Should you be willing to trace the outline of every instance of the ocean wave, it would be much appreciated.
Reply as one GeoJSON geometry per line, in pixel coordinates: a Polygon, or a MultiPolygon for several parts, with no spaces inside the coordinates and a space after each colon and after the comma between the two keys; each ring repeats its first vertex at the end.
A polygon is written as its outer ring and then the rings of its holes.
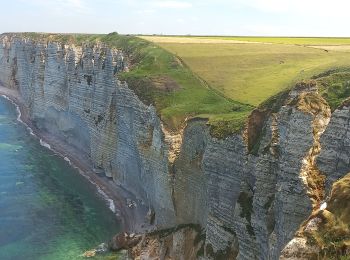
{"type": "Polygon", "coordinates": [[[70,164],[68,165],[72,165],[71,160],[67,157],[65,155],[64,160],[70,164]]]}
{"type": "Polygon", "coordinates": [[[109,204],[109,209],[114,213],[116,213],[116,210],[115,205],[113,200],[109,198],[107,194],[97,185],[95,184],[97,187],[98,192],[102,195],[109,204]]]}
{"type": "Polygon", "coordinates": [[[40,140],[40,145],[49,149],[52,150],[50,145],[41,139],[40,140]]]}
{"type": "Polygon", "coordinates": [[[22,115],[21,111],[19,107],[12,99],[5,95],[2,95],[0,96],[11,102],[11,104],[12,104],[16,107],[17,117],[17,121],[21,123],[26,126],[27,130],[29,131],[30,135],[35,136],[35,135],[32,129],[21,119],[22,115]]]}

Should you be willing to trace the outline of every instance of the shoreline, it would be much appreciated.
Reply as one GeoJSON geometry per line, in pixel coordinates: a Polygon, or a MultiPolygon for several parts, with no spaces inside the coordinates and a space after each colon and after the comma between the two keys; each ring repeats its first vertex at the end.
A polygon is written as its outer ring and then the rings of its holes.
{"type": "Polygon", "coordinates": [[[120,232],[134,232],[136,233],[149,231],[153,229],[152,226],[148,225],[145,218],[147,214],[148,208],[142,205],[142,203],[135,196],[120,185],[116,184],[112,179],[105,176],[101,176],[95,172],[91,161],[83,154],[61,141],[47,133],[41,131],[34,126],[28,114],[28,110],[22,98],[17,90],[9,89],[0,85],[0,96],[8,100],[16,106],[17,114],[17,120],[25,126],[28,130],[29,134],[37,138],[41,145],[50,150],[55,154],[65,160],[69,165],[77,170],[79,174],[86,178],[96,189],[96,193],[104,199],[109,209],[113,212],[120,223],[121,228],[120,232]],[[138,200],[137,207],[130,207],[126,204],[128,199],[134,202],[138,200]]]}

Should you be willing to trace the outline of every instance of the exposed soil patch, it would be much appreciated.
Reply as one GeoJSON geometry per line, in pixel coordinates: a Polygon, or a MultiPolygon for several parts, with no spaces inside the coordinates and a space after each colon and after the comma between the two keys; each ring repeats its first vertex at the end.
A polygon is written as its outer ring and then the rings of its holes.
{"type": "Polygon", "coordinates": [[[167,76],[161,76],[157,77],[153,77],[151,80],[156,89],[169,92],[180,89],[181,87],[178,83],[171,78],[167,76]]]}

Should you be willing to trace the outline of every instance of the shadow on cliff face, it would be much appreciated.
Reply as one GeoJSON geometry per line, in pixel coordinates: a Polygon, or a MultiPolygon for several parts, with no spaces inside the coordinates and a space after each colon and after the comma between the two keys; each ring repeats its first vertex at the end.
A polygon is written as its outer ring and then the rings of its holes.
{"type": "Polygon", "coordinates": [[[278,112],[282,105],[284,105],[289,96],[290,89],[287,89],[273,96],[261,104],[259,107],[252,111],[252,112],[248,118],[245,135],[247,141],[249,154],[250,153],[254,155],[257,155],[262,137],[265,135],[265,130],[266,122],[272,113],[278,112]]]}

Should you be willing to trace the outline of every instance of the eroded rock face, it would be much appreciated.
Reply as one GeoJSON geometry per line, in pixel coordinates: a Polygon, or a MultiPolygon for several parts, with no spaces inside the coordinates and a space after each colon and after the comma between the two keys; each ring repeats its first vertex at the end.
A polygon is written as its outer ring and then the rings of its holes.
{"type": "Polygon", "coordinates": [[[330,122],[327,128],[322,136],[320,141],[322,148],[320,154],[317,159],[317,164],[319,168],[327,177],[326,181],[326,185],[327,191],[329,191],[333,182],[337,180],[342,177],[350,171],[350,110],[349,106],[343,106],[333,112],[331,118],[330,122]]]}
{"type": "MultiPolygon", "coordinates": [[[[165,133],[154,107],[143,104],[127,85],[117,80],[118,74],[124,67],[123,52],[109,49],[102,45],[67,46],[57,43],[41,43],[4,34],[0,39],[0,80],[5,87],[18,90],[25,101],[31,118],[37,127],[71,146],[91,161],[94,167],[102,171],[116,183],[131,191],[151,209],[152,220],[157,228],[168,228],[183,224],[199,224],[206,235],[200,255],[191,251],[180,241],[194,241],[194,232],[187,230],[175,233],[168,242],[152,241],[156,248],[155,252],[165,255],[164,246],[171,242],[173,254],[179,254],[179,259],[186,259],[182,252],[194,258],[212,259],[221,257],[225,259],[278,259],[283,248],[291,240],[301,224],[311,213],[312,203],[300,174],[303,160],[314,144],[313,123],[318,114],[301,111],[294,102],[287,103],[276,113],[271,114],[252,129],[263,127],[259,134],[250,133],[257,142],[254,154],[248,154],[247,143],[242,135],[234,135],[220,141],[210,136],[208,127],[204,120],[189,120],[181,135],[165,133]]],[[[348,171],[346,140],[349,112],[347,107],[333,113],[330,125],[321,138],[322,150],[318,160],[321,171],[325,172],[330,181],[348,171]],[[340,131],[339,139],[334,139],[334,131],[340,131]]],[[[315,91],[301,89],[289,96],[290,101],[304,91],[315,91]]]]}
{"type": "Polygon", "coordinates": [[[292,106],[287,105],[281,108],[280,112],[272,116],[266,126],[265,134],[262,138],[257,156],[249,156],[247,162],[241,188],[241,194],[235,210],[235,221],[237,226],[239,241],[240,249],[238,259],[277,259],[285,244],[291,239],[301,223],[311,212],[311,201],[306,194],[306,190],[299,176],[302,160],[312,144],[312,116],[299,110],[292,106]]]}

